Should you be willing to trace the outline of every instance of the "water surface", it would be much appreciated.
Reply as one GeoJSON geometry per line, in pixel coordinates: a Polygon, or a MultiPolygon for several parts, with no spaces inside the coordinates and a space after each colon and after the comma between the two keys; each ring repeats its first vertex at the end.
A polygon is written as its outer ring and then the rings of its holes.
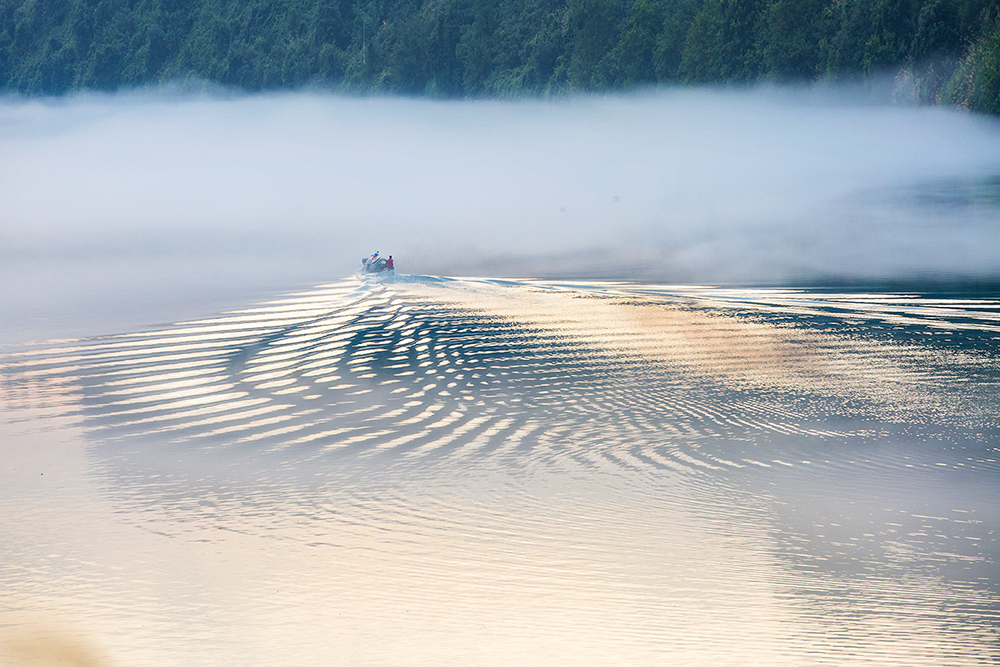
{"type": "Polygon", "coordinates": [[[3,442],[0,624],[14,653],[41,632],[72,637],[108,663],[133,665],[802,664],[962,665],[1000,661],[999,497],[1000,301],[981,295],[779,289],[733,289],[612,282],[454,279],[399,275],[389,279],[350,278],[215,316],[113,335],[12,347],[2,359],[3,442]]]}

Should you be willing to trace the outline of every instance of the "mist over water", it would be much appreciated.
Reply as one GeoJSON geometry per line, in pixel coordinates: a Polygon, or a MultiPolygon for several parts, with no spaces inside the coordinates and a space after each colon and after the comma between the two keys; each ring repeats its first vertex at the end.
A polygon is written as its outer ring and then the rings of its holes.
{"type": "Polygon", "coordinates": [[[720,284],[794,284],[850,280],[996,279],[1000,265],[1000,210],[997,205],[1000,156],[1000,123],[957,111],[874,104],[835,89],[671,90],[640,95],[511,102],[349,98],[309,92],[250,96],[192,95],[164,89],[107,95],[86,94],[57,99],[7,99],[0,103],[0,193],[5,203],[0,235],[3,261],[4,311],[38,324],[29,338],[47,331],[45,321],[68,323],[91,311],[123,325],[150,321],[134,310],[154,301],[166,320],[244,302],[260,294],[312,284],[353,272],[361,256],[377,249],[394,254],[404,271],[425,274],[603,278],[720,284]],[[40,301],[83,312],[70,319],[40,301]]]}
{"type": "Polygon", "coordinates": [[[884,105],[842,89],[664,90],[641,95],[507,102],[348,98],[308,92],[249,96],[157,90],[0,103],[0,665],[294,665],[980,665],[1000,661],[1000,359],[1000,269],[1000,125],[956,111],[884,105]],[[375,249],[396,257],[396,274],[349,275],[375,249]]]}

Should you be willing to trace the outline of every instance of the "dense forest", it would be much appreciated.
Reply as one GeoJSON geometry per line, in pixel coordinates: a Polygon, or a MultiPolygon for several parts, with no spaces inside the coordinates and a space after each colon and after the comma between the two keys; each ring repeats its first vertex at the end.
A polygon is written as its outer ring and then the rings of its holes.
{"type": "Polygon", "coordinates": [[[887,71],[909,82],[921,101],[961,105],[988,113],[1000,114],[1000,0],[0,0],[0,90],[47,95],[81,88],[107,90],[190,77],[255,90],[315,85],[350,91],[378,91],[439,96],[487,96],[550,95],[568,91],[620,89],[656,84],[777,82],[848,78],[887,71]]]}

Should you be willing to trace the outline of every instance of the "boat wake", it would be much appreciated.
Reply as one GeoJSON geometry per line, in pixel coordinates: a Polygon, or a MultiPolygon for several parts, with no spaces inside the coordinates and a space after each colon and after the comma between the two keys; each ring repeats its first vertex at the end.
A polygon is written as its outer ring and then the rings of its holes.
{"type": "MultiPolygon", "coordinates": [[[[396,276],[350,278],[223,315],[119,335],[25,347],[1,359],[7,405],[75,417],[85,429],[90,464],[116,511],[165,544],[218,544],[224,527],[247,577],[277,578],[297,594],[282,602],[352,636],[379,636],[391,627],[395,641],[370,643],[358,654],[377,664],[467,664],[483,651],[478,628],[492,623],[487,662],[556,664],[566,656],[614,655],[632,664],[661,664],[664,652],[698,664],[743,664],[749,654],[783,665],[850,656],[883,664],[972,664],[997,658],[993,630],[1000,607],[997,581],[1000,382],[1000,302],[910,295],[396,276]],[[464,654],[428,637],[427,625],[457,628],[464,654]],[[273,549],[279,560],[257,562],[273,549]]],[[[314,635],[304,624],[276,643],[286,648],[271,661],[327,665],[326,630],[314,635]]],[[[269,628],[270,600],[251,597],[242,612],[269,628]]],[[[161,630],[167,655],[196,629],[161,630]]],[[[153,607],[145,618],[197,616],[153,607]]],[[[97,595],[83,586],[79,600],[97,595]]]]}
{"type": "MultiPolygon", "coordinates": [[[[901,427],[968,429],[970,435],[995,426],[997,369],[990,343],[1000,328],[996,303],[799,292],[656,287],[601,283],[565,283],[401,277],[394,280],[350,279],[218,317],[13,355],[8,364],[13,373],[76,375],[88,427],[97,441],[114,448],[139,437],[144,447],[178,445],[235,451],[249,447],[290,459],[335,455],[379,456],[387,460],[468,455],[572,459],[654,469],[741,469],[808,455],[785,448],[853,438],[872,438],[901,427]]],[[[971,454],[966,466],[988,464],[971,454]]]]}

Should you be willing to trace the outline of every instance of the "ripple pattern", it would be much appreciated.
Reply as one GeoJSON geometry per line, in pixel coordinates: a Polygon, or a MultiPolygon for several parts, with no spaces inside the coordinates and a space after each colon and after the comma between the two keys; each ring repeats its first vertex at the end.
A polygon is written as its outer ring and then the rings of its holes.
{"type": "Polygon", "coordinates": [[[991,338],[1000,320],[995,302],[950,302],[777,292],[637,287],[614,285],[402,278],[392,281],[351,279],[222,316],[170,327],[17,353],[7,358],[12,378],[72,374],[80,386],[87,425],[102,443],[121,443],[139,437],[146,446],[179,446],[238,451],[247,448],[295,460],[337,454],[404,459],[495,456],[577,460],[584,463],[696,473],[812,463],[817,442],[876,437],[890,428],[961,429],[988,441],[958,465],[997,465],[989,440],[995,432],[997,362],[994,350],[967,350],[931,345],[918,334],[857,337],[849,326],[856,318],[934,329],[970,331],[991,338]]]}
{"type": "Polygon", "coordinates": [[[398,277],[348,279],[220,316],[101,338],[27,346],[2,357],[3,401],[32,429],[59,428],[58,419],[78,418],[87,435],[89,457],[117,516],[135,529],[110,535],[99,503],[63,518],[80,497],[68,492],[28,504],[0,496],[0,507],[22,537],[4,542],[22,569],[0,567],[0,584],[18,590],[17,605],[45,595],[52,580],[107,615],[110,580],[127,590],[120,607],[154,629],[133,629],[143,647],[164,644],[145,664],[191,664],[223,636],[240,664],[664,664],[849,664],[983,664],[997,661],[999,506],[997,304],[989,300],[614,284],[398,277]],[[176,586],[189,597],[176,602],[173,563],[158,565],[171,576],[169,604],[149,592],[145,571],[128,579],[129,563],[114,563],[96,585],[84,572],[139,543],[143,554],[221,554],[206,582],[224,581],[236,570],[235,585],[176,586]],[[102,535],[95,552],[42,549],[34,528],[48,501],[55,523],[83,518],[81,544],[102,535]],[[330,659],[328,627],[359,643],[330,659]],[[251,621],[252,635],[225,622],[232,615],[251,621]]]}

